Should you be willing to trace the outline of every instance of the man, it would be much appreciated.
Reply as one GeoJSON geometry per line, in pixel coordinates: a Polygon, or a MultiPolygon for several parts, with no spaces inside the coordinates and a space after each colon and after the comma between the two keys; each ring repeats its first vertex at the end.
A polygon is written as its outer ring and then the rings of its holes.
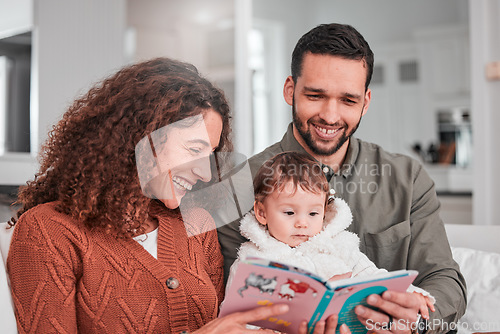
{"type": "MultiPolygon", "coordinates": [[[[353,223],[349,229],[360,236],[360,248],[377,266],[388,270],[407,269],[418,270],[419,274],[414,284],[430,292],[436,299],[436,309],[427,323],[427,332],[447,332],[464,313],[466,306],[466,286],[458,266],[452,258],[443,223],[439,216],[439,204],[433,182],[418,162],[406,156],[388,153],[378,146],[352,137],[369,106],[371,95],[369,85],[373,70],[373,53],[364,38],[352,26],[337,24],[317,26],[302,37],[298,42],[292,54],[292,75],[287,78],[283,90],[285,100],[292,107],[293,120],[282,140],[248,160],[254,174],[265,160],[283,151],[299,151],[307,153],[320,162],[332,188],[350,205],[353,213],[353,223]]],[[[410,333],[417,323],[422,330],[422,323],[418,321],[416,295],[409,293],[397,293],[392,291],[381,296],[373,295],[367,301],[372,305],[378,307],[381,311],[358,306],[355,310],[359,320],[368,328],[378,333],[410,333]],[[380,328],[382,324],[388,324],[390,328],[380,328]]],[[[239,235],[238,223],[234,222],[219,229],[219,237],[223,250],[227,271],[236,255],[236,249],[245,239],[239,235]]]]}

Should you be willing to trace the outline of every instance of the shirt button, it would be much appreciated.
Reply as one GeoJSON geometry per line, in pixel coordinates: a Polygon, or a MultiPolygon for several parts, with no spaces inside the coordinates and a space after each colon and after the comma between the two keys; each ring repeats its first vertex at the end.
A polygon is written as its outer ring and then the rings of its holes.
{"type": "Polygon", "coordinates": [[[178,280],[179,279],[173,278],[175,277],[171,277],[167,279],[166,284],[169,289],[174,289],[178,288],[180,284],[178,280]]]}
{"type": "Polygon", "coordinates": [[[323,169],[323,171],[325,174],[329,172],[329,168],[326,166],[324,166],[323,169]]]}

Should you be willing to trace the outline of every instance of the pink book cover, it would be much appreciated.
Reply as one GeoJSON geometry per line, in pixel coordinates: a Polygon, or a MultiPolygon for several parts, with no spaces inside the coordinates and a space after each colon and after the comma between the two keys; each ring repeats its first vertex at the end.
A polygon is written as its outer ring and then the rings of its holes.
{"type": "Polygon", "coordinates": [[[252,323],[257,326],[276,330],[286,333],[297,333],[301,321],[307,320],[309,331],[312,332],[317,321],[327,318],[331,314],[339,314],[339,325],[344,323],[348,325],[352,333],[366,333],[367,329],[358,321],[353,310],[356,305],[366,303],[366,297],[371,294],[380,294],[386,290],[405,291],[417,275],[417,271],[403,270],[375,275],[369,277],[345,279],[326,283],[323,279],[302,269],[285,264],[252,257],[247,259],[239,264],[231,284],[226,291],[226,297],[221,306],[219,317],[236,312],[244,311],[275,303],[284,303],[290,305],[290,311],[285,314],[252,323]]]}

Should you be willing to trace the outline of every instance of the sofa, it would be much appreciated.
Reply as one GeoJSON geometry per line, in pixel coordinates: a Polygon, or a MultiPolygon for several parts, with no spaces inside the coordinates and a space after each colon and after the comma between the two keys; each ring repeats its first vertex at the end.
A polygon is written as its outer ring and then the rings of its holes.
{"type": "Polygon", "coordinates": [[[462,273],[466,279],[468,303],[466,312],[456,325],[459,334],[491,332],[500,333],[500,226],[470,225],[460,225],[446,224],[445,226],[454,258],[460,266],[462,273]]]}

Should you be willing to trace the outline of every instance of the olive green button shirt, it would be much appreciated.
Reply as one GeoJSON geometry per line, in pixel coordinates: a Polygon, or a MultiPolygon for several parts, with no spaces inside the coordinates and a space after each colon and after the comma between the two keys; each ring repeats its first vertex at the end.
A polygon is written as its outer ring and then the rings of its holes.
{"type": "MultiPolygon", "coordinates": [[[[466,285],[457,263],[453,260],[443,223],[439,215],[440,205],[434,187],[434,183],[419,162],[404,155],[388,153],[379,146],[351,137],[345,161],[335,174],[330,166],[322,165],[330,185],[335,191],[337,196],[343,198],[349,205],[353,214],[353,221],[349,229],[360,237],[360,248],[377,266],[388,270],[409,269],[417,270],[419,274],[414,284],[430,292],[436,299],[436,311],[431,315],[431,319],[441,319],[449,324],[458,320],[465,313],[466,303],[466,285]]],[[[248,160],[253,176],[266,160],[281,152],[288,151],[306,152],[295,138],[290,124],[282,140],[248,160]]],[[[219,238],[225,260],[225,273],[227,273],[237,254],[236,250],[246,239],[239,234],[238,221],[219,228],[219,238]]],[[[433,332],[443,332],[437,325],[433,332]]]]}

